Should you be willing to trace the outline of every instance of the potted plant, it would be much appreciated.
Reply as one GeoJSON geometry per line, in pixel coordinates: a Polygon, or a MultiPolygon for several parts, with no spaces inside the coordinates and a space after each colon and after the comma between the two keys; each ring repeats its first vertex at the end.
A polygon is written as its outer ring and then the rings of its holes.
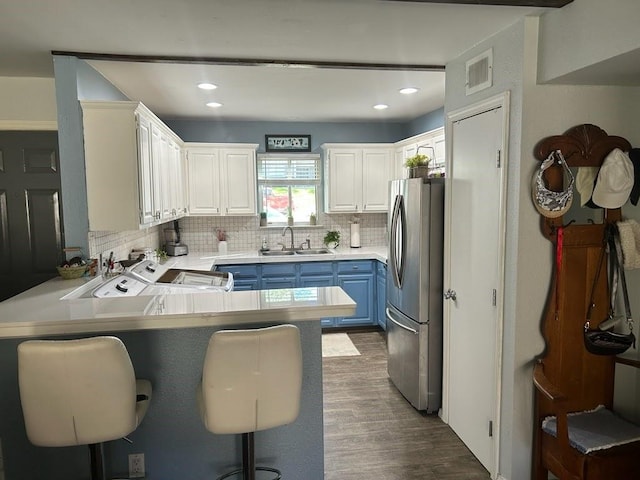
{"type": "Polygon", "coordinates": [[[323,241],[325,245],[329,248],[333,249],[338,247],[339,246],[340,236],[340,231],[330,230],[325,234],[323,241]]]}
{"type": "Polygon", "coordinates": [[[154,252],[157,259],[158,263],[162,264],[166,262],[168,258],[168,255],[166,251],[160,248],[156,248],[154,252]]]}
{"type": "Polygon", "coordinates": [[[267,226],[267,212],[260,212],[260,226],[267,226]]]}
{"type": "Polygon", "coordinates": [[[405,167],[409,168],[410,178],[426,177],[428,173],[428,164],[430,159],[427,155],[421,154],[416,154],[406,159],[405,164],[404,162],[405,167]]]}
{"type": "Polygon", "coordinates": [[[309,219],[309,224],[312,225],[316,225],[317,221],[317,218],[315,213],[311,213],[309,219]]]}

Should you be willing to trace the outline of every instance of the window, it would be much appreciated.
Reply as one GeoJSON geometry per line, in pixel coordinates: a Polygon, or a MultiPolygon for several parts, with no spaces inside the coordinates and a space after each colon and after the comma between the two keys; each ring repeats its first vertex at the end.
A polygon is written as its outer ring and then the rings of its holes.
{"type": "Polygon", "coordinates": [[[267,213],[267,222],[271,225],[286,225],[290,212],[296,224],[308,224],[310,215],[316,213],[318,209],[321,186],[321,175],[320,156],[316,154],[259,154],[257,163],[258,173],[258,197],[260,211],[267,213]]]}

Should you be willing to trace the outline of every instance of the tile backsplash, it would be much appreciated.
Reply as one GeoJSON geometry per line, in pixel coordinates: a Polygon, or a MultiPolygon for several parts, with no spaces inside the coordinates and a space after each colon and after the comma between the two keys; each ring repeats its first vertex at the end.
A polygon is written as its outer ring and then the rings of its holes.
{"type": "MultiPolygon", "coordinates": [[[[228,251],[254,251],[261,247],[263,237],[271,248],[279,248],[278,242],[290,243],[290,236],[282,237],[282,227],[259,227],[259,217],[195,216],[180,218],[181,241],[188,246],[191,252],[218,252],[217,229],[224,229],[227,234],[228,251]]],[[[138,231],[116,232],[89,232],[89,257],[96,258],[102,253],[114,252],[115,260],[127,259],[129,253],[134,249],[150,248],[155,249],[164,244],[164,228],[172,228],[172,222],[138,231]]],[[[350,246],[350,224],[354,217],[350,214],[318,214],[318,225],[313,227],[293,225],[295,246],[299,246],[309,235],[312,249],[323,246],[323,238],[327,230],[338,230],[341,234],[341,246],[350,246]]],[[[362,247],[386,245],[386,229],[387,213],[359,215],[360,231],[360,243],[362,247]]]]}
{"type": "MultiPolygon", "coordinates": [[[[282,227],[259,227],[259,217],[186,217],[179,220],[182,242],[189,246],[190,251],[213,252],[218,251],[218,242],[216,236],[216,230],[220,228],[227,232],[228,251],[251,251],[259,249],[262,243],[264,237],[271,248],[279,248],[278,242],[285,242],[288,246],[290,242],[289,234],[283,239],[282,232],[282,227]]],[[[322,213],[318,215],[317,226],[293,226],[295,246],[299,246],[309,235],[312,248],[317,248],[323,246],[323,238],[327,230],[338,230],[341,234],[341,246],[350,246],[350,225],[353,215],[346,214],[340,215],[322,213]]],[[[378,246],[386,244],[386,227],[387,213],[359,215],[361,246],[378,246]]]]}
{"type": "Polygon", "coordinates": [[[88,238],[90,258],[98,258],[101,253],[114,252],[114,258],[117,260],[127,259],[129,252],[135,249],[140,249],[147,248],[155,249],[159,247],[163,238],[163,225],[158,226],[136,231],[116,232],[95,231],[89,232],[88,238]]]}

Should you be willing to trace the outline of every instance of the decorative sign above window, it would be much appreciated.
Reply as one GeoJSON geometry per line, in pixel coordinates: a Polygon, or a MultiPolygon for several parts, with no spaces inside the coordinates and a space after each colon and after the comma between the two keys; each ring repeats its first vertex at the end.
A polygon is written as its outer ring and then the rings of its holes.
{"type": "Polygon", "coordinates": [[[265,140],[266,152],[311,152],[311,135],[265,135],[265,140]]]}

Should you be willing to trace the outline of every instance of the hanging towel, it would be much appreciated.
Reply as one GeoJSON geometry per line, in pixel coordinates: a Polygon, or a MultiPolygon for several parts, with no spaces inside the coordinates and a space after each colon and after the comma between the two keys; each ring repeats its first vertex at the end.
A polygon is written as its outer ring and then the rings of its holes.
{"type": "Polygon", "coordinates": [[[623,256],[623,262],[624,268],[628,270],[640,268],[640,225],[637,221],[629,219],[629,220],[620,221],[616,223],[618,228],[623,256]]]}

